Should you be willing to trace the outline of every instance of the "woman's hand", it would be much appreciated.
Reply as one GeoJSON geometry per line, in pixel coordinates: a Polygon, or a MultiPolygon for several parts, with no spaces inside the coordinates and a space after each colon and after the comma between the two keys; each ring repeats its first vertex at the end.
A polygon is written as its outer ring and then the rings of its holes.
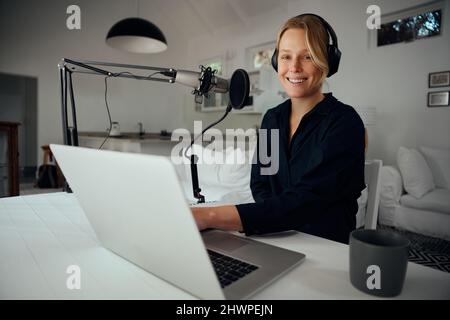
{"type": "Polygon", "coordinates": [[[195,207],[191,208],[191,210],[199,230],[203,230],[209,228],[213,228],[232,231],[243,231],[242,223],[236,206],[232,205],[226,205],[228,206],[206,207],[195,207]]]}

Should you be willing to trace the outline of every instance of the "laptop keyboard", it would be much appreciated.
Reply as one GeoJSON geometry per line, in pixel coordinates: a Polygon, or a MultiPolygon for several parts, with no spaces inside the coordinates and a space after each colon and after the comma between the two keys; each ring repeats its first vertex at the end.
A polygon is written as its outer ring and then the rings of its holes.
{"type": "Polygon", "coordinates": [[[250,273],[258,269],[258,267],[254,265],[238,260],[211,250],[207,250],[211,261],[218,277],[222,288],[223,288],[229,285],[250,273]]]}

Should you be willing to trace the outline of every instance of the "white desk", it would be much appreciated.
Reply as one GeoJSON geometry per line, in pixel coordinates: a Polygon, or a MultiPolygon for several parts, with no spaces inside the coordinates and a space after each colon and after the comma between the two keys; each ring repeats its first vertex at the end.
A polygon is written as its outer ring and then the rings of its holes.
{"type": "MultiPolygon", "coordinates": [[[[100,246],[97,239],[75,197],[64,193],[49,194],[17,197],[0,199],[0,299],[193,299],[194,297],[145,271],[100,246]],[[81,290],[67,290],[66,282],[69,275],[65,271],[69,265],[78,265],[81,269],[81,290]]],[[[350,284],[348,270],[348,246],[305,234],[291,232],[276,236],[256,237],[261,241],[289,249],[306,253],[306,259],[301,265],[256,295],[254,299],[369,299],[376,298],[359,291],[350,284]]],[[[402,294],[396,299],[450,299],[450,274],[409,262],[405,284],[402,294]]]]}

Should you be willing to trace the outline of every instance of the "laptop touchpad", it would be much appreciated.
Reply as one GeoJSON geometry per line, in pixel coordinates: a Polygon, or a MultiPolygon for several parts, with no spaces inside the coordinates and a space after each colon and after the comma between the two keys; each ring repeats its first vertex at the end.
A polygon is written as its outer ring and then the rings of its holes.
{"type": "Polygon", "coordinates": [[[238,237],[226,234],[222,234],[218,233],[220,234],[215,234],[207,237],[207,238],[206,242],[208,246],[216,247],[216,248],[230,252],[248,244],[248,242],[244,240],[239,239],[238,237]]]}

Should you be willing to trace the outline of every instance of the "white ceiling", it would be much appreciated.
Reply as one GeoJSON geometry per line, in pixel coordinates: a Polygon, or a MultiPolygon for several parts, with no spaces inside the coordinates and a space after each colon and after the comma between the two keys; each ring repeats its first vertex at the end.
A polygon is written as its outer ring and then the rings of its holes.
{"type": "Polygon", "coordinates": [[[290,0],[141,0],[140,5],[141,14],[145,17],[145,13],[151,11],[158,10],[162,16],[170,22],[174,27],[185,35],[190,37],[207,33],[213,34],[218,30],[225,27],[230,26],[240,25],[244,26],[258,17],[267,14],[280,7],[284,7],[290,0]]]}

